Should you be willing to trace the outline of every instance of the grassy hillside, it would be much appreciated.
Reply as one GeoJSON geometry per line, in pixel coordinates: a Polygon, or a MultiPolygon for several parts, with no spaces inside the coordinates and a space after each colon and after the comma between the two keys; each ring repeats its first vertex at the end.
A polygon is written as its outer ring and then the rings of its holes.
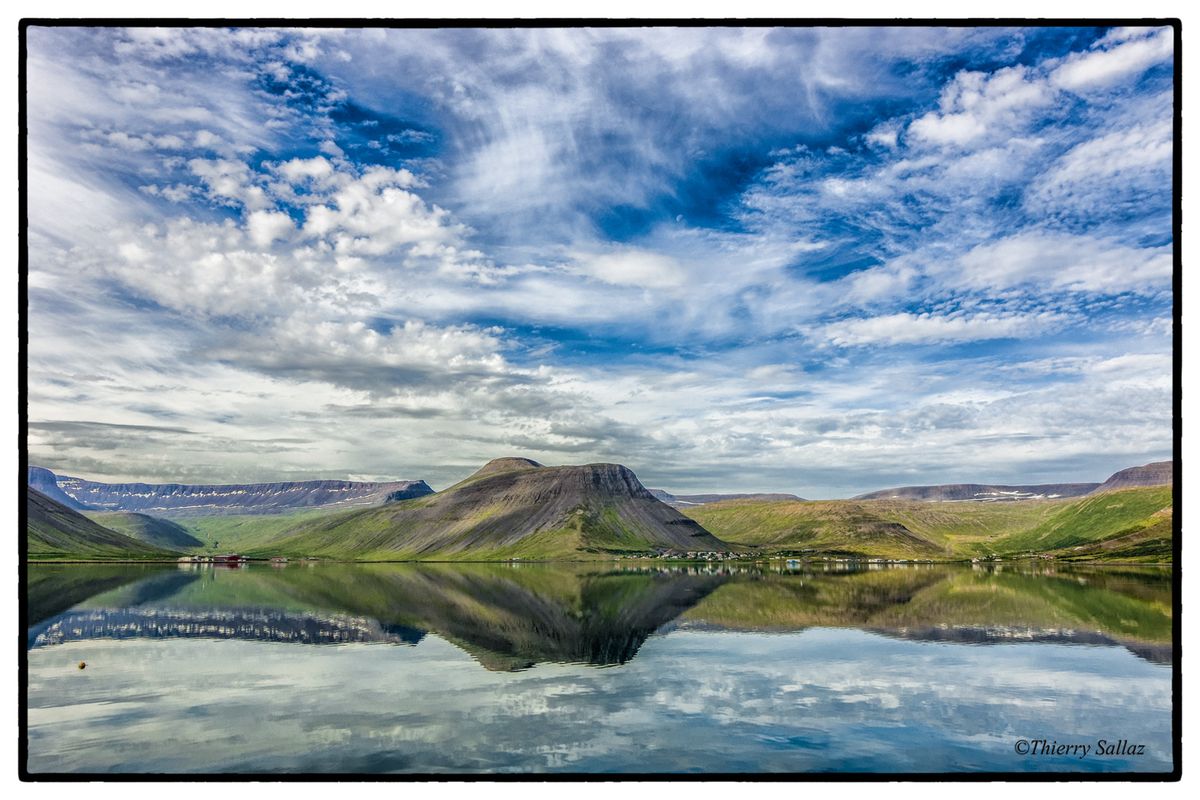
{"type": "Polygon", "coordinates": [[[84,516],[109,529],[154,546],[177,550],[185,550],[202,546],[203,542],[190,534],[186,528],[173,521],[135,512],[85,512],[84,516]]]}
{"type": "Polygon", "coordinates": [[[1171,487],[1134,488],[1077,498],[1000,503],[881,501],[753,502],[730,501],[689,509],[685,512],[718,537],[735,544],[752,546],[767,552],[824,554],[890,558],[967,558],[997,554],[1011,556],[1029,552],[1050,553],[1063,558],[1162,562],[1171,560],[1171,487]]]}
{"type": "MultiPolygon", "coordinates": [[[[636,525],[627,523],[613,506],[597,511],[582,508],[571,511],[559,526],[539,529],[515,539],[505,538],[491,541],[478,530],[502,515],[493,507],[484,507],[469,515],[450,514],[430,522],[426,497],[382,508],[317,516],[301,521],[294,520],[280,533],[258,526],[253,535],[244,537],[238,547],[250,556],[306,556],[373,561],[421,559],[483,561],[519,558],[545,560],[568,560],[614,552],[647,552],[656,546],[636,525]]],[[[260,525],[247,519],[247,526],[260,525]]]]}
{"type": "Polygon", "coordinates": [[[127,560],[172,559],[179,553],[150,545],[102,526],[31,488],[26,487],[26,504],[27,516],[26,535],[28,559],[34,561],[73,560],[127,560]]]}
{"type": "Polygon", "coordinates": [[[240,552],[250,550],[260,550],[289,531],[308,521],[338,517],[352,512],[347,511],[308,510],[284,514],[260,515],[240,515],[195,517],[176,520],[189,534],[200,542],[188,552],[240,552]]]}
{"type": "Polygon", "coordinates": [[[775,502],[726,501],[685,510],[687,514],[716,536],[733,544],[783,552],[815,552],[853,556],[874,556],[896,558],[941,558],[951,555],[944,536],[928,533],[923,535],[868,504],[848,501],[775,502]]]}
{"type": "Polygon", "coordinates": [[[1085,553],[1112,558],[1119,552],[1139,558],[1171,555],[1172,490],[1170,486],[1135,488],[1104,492],[1064,505],[1038,524],[1001,538],[992,544],[996,552],[1007,553],[1030,551],[1081,555],[1085,553]]]}

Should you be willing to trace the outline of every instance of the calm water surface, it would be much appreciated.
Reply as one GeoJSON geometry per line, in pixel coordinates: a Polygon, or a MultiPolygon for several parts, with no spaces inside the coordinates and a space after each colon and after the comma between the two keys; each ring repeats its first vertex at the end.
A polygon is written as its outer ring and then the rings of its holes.
{"type": "Polygon", "coordinates": [[[30,772],[334,772],[722,772],[1167,771],[1171,769],[1171,592],[1169,571],[1131,568],[919,567],[862,570],[646,569],[608,565],[290,565],[283,567],[30,566],[28,597],[28,765],[30,772]],[[1088,755],[1017,754],[1019,740],[1090,746],[1088,755]],[[1142,754],[1095,753],[1099,740],[1144,746],[1142,754]]]}

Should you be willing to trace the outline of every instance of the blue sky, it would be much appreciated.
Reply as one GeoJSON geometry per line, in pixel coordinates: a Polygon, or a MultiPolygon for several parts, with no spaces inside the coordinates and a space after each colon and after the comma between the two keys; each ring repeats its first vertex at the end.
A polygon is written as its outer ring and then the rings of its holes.
{"type": "Polygon", "coordinates": [[[1121,468],[1171,455],[1171,190],[1173,51],[1170,29],[981,28],[426,30],[33,29],[29,31],[30,454],[33,463],[91,478],[223,482],[334,477],[425,478],[439,489],[497,455],[524,455],[549,463],[625,462],[649,485],[674,490],[768,490],[831,498],[904,483],[1100,480],[1121,468]]]}

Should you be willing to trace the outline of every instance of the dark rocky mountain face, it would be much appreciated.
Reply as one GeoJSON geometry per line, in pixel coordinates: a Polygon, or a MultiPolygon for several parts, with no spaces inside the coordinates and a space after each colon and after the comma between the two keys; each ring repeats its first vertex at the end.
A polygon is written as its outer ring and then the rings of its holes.
{"type": "Polygon", "coordinates": [[[659,500],[676,508],[683,508],[731,500],[771,502],[782,501],[803,502],[804,498],[792,494],[782,493],[728,493],[681,495],[676,495],[660,489],[650,489],[650,493],[659,500]]]}
{"type": "Polygon", "coordinates": [[[910,486],[881,490],[857,496],[851,499],[864,500],[899,499],[926,501],[964,501],[1001,502],[1023,500],[1068,498],[1086,495],[1096,489],[1100,485],[1095,483],[1067,483],[1065,484],[1009,485],[954,484],[925,486],[910,486]]]}
{"type": "Polygon", "coordinates": [[[433,515],[446,513],[457,519],[472,519],[480,509],[489,508],[489,517],[480,520],[475,536],[512,543],[529,534],[569,526],[573,517],[578,517],[581,530],[601,540],[610,535],[635,535],[651,546],[684,550],[724,550],[726,546],[689,518],[656,499],[629,468],[616,464],[546,467],[524,459],[495,459],[462,483],[437,497],[428,507],[433,515]]]}
{"type": "Polygon", "coordinates": [[[1119,471],[1111,476],[1095,490],[1097,492],[1136,487],[1173,484],[1173,461],[1162,461],[1125,469],[1119,471]]]}
{"type": "Polygon", "coordinates": [[[339,509],[378,505],[388,500],[405,499],[430,494],[434,491],[423,481],[363,482],[329,480],[251,484],[211,485],[159,484],[134,483],[111,484],[58,475],[41,467],[30,467],[28,479],[30,485],[71,508],[82,510],[139,512],[170,517],[200,516],[226,514],[274,514],[306,509],[339,509]]]}

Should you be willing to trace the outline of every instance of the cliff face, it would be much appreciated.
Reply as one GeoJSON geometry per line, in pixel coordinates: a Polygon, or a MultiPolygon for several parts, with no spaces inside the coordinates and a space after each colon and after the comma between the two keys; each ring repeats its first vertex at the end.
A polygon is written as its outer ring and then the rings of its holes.
{"type": "Polygon", "coordinates": [[[307,555],[398,554],[413,557],[486,555],[490,556],[567,557],[574,552],[718,551],[730,548],[695,522],[654,497],[628,468],[616,464],[546,467],[521,459],[497,459],[457,485],[437,494],[350,515],[305,523],[277,544],[277,550],[307,555]]]}
{"type": "Polygon", "coordinates": [[[1162,461],[1125,469],[1116,472],[1094,491],[1098,492],[1135,487],[1164,485],[1173,484],[1173,461],[1162,461]]]}
{"type": "Polygon", "coordinates": [[[997,502],[1023,500],[1065,498],[1085,495],[1096,489],[1100,485],[1095,483],[1070,483],[1066,484],[1006,485],[956,484],[900,487],[873,492],[857,496],[851,499],[859,500],[901,499],[927,501],[970,501],[997,502]]]}
{"type": "Polygon", "coordinates": [[[111,484],[58,475],[39,467],[30,467],[28,480],[30,485],[71,508],[102,511],[127,511],[172,517],[230,514],[277,514],[302,509],[337,509],[378,505],[390,498],[405,499],[433,493],[425,481],[361,482],[328,480],[255,484],[203,485],[129,483],[111,484]]]}
{"type": "Polygon", "coordinates": [[[60,489],[57,482],[58,478],[52,471],[41,467],[29,466],[27,476],[27,485],[41,494],[69,508],[80,510],[88,508],[60,489]]]}

